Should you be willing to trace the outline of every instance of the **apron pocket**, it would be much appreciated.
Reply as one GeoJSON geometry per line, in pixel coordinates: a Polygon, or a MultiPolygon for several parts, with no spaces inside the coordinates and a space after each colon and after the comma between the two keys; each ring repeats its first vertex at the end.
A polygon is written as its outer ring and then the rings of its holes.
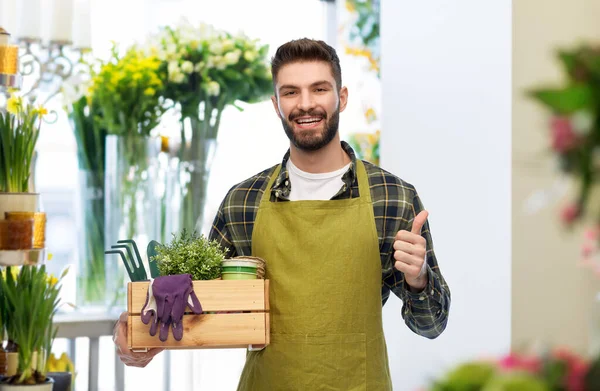
{"type": "Polygon", "coordinates": [[[271,345],[264,350],[265,364],[277,372],[277,389],[296,390],[323,390],[358,391],[366,389],[366,335],[362,333],[353,333],[349,334],[328,334],[324,335],[296,334],[271,334],[271,345]]]}

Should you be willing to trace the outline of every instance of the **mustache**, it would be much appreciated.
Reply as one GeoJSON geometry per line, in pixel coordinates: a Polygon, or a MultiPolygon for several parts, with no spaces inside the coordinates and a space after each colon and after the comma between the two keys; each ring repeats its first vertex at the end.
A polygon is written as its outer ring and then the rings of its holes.
{"type": "Polygon", "coordinates": [[[290,114],[288,118],[290,122],[296,119],[297,118],[305,116],[318,117],[322,117],[323,119],[327,119],[327,114],[324,112],[320,110],[314,110],[306,111],[298,110],[300,111],[293,112],[290,114]]]}

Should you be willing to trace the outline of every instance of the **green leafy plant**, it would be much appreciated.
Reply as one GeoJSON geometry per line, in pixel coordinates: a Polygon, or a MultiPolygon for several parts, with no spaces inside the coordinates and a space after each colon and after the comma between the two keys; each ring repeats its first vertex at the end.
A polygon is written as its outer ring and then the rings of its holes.
{"type": "Polygon", "coordinates": [[[31,163],[38,138],[43,115],[48,112],[42,107],[35,108],[31,104],[23,102],[23,98],[13,93],[7,101],[6,110],[0,110],[0,192],[28,192],[29,184],[31,163]]]}
{"type": "Polygon", "coordinates": [[[65,275],[68,269],[63,272],[59,279],[47,274],[45,266],[22,266],[16,277],[11,266],[0,281],[3,303],[10,312],[10,316],[4,319],[7,329],[9,338],[17,348],[18,354],[18,365],[17,374],[3,381],[12,384],[38,384],[46,381],[46,365],[57,330],[53,323],[53,318],[57,311],[59,303],[59,295],[61,287],[59,283],[65,275]]]}
{"type": "Polygon", "coordinates": [[[209,241],[204,235],[198,236],[195,230],[191,235],[185,228],[179,235],[173,234],[173,239],[169,244],[157,246],[157,255],[153,258],[156,260],[161,275],[191,274],[193,280],[209,280],[219,278],[221,274],[221,263],[225,258],[225,253],[217,241],[209,241]]]}

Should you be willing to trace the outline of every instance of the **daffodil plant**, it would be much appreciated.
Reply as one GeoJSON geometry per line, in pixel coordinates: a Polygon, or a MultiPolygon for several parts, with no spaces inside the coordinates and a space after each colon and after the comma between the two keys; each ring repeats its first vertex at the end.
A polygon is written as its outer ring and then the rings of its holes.
{"type": "Polygon", "coordinates": [[[21,97],[14,91],[7,101],[6,110],[0,109],[0,192],[28,192],[31,164],[36,144],[38,139],[43,116],[48,113],[44,107],[35,107],[21,97]]]}
{"type": "Polygon", "coordinates": [[[16,272],[12,266],[0,279],[0,302],[1,306],[9,316],[3,318],[10,344],[18,351],[18,365],[17,374],[2,381],[12,384],[38,384],[46,381],[45,368],[57,330],[53,320],[59,306],[60,282],[67,272],[68,268],[57,278],[47,273],[45,266],[23,266],[16,272]]]}

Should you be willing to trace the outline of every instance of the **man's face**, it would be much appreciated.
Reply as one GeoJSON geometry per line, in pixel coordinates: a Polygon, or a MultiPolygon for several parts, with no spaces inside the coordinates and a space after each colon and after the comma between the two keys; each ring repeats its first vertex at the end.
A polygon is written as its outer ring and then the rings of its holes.
{"type": "Polygon", "coordinates": [[[294,146],[304,151],[315,151],[327,145],[337,134],[339,123],[339,113],[345,109],[347,102],[347,91],[345,87],[338,90],[332,72],[331,67],[327,62],[315,61],[313,62],[299,62],[285,65],[281,67],[277,75],[276,94],[272,99],[276,111],[282,122],[286,134],[294,146]]]}

